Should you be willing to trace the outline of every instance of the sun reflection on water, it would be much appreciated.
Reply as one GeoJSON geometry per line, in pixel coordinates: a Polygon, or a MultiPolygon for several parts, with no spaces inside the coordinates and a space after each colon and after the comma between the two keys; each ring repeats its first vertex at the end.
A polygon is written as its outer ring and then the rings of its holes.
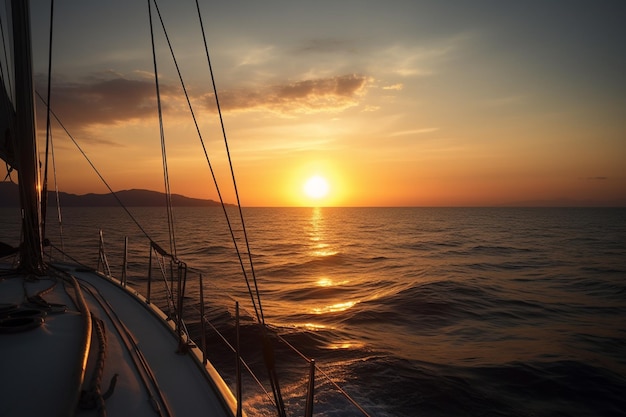
{"type": "Polygon", "coordinates": [[[308,322],[296,327],[303,327],[309,330],[321,330],[326,329],[329,327],[328,326],[320,324],[312,323],[308,322]]]}
{"type": "Polygon", "coordinates": [[[345,279],[340,281],[337,281],[330,278],[326,276],[321,276],[323,277],[319,277],[315,283],[315,286],[324,288],[335,287],[348,284],[350,281],[345,279]]]}
{"type": "Polygon", "coordinates": [[[326,257],[336,255],[339,253],[336,251],[331,249],[327,249],[331,245],[325,244],[320,244],[313,248],[314,249],[311,253],[313,256],[318,257],[326,257]]]}
{"type": "Polygon", "coordinates": [[[339,342],[331,343],[330,343],[325,346],[329,349],[336,350],[357,349],[365,347],[364,343],[352,341],[337,341],[339,342]]]}
{"type": "Polygon", "coordinates": [[[311,255],[315,257],[324,257],[336,255],[339,252],[332,247],[326,240],[323,212],[319,206],[312,209],[310,221],[310,227],[308,233],[309,239],[311,243],[311,255]]]}
{"type": "Polygon", "coordinates": [[[317,314],[333,313],[346,311],[358,303],[355,301],[349,301],[345,302],[337,303],[329,305],[322,307],[317,307],[312,309],[312,313],[317,314]]]}
{"type": "Polygon", "coordinates": [[[333,281],[330,278],[324,277],[320,278],[319,278],[316,283],[318,287],[330,287],[334,285],[333,281]]]}
{"type": "MultiPolygon", "coordinates": [[[[312,209],[309,225],[308,235],[310,243],[310,256],[317,258],[322,258],[337,255],[339,252],[335,246],[328,242],[327,232],[322,208],[316,207],[312,209]]],[[[327,305],[312,307],[309,311],[313,314],[319,315],[331,313],[337,313],[345,311],[351,308],[359,302],[357,301],[340,301],[336,300],[326,300],[327,305]]],[[[346,283],[346,281],[338,282],[326,276],[322,276],[315,281],[315,286],[325,288],[336,287],[346,283]]]]}

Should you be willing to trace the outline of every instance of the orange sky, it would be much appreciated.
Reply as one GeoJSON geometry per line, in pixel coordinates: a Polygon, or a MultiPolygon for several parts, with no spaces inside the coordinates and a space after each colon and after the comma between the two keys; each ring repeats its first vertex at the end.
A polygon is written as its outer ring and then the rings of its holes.
{"type": "MultiPolygon", "coordinates": [[[[508,204],[571,205],[626,205],[626,54],[621,39],[626,39],[621,2],[579,5],[575,1],[567,9],[537,1],[519,5],[479,2],[471,7],[466,2],[394,1],[386,2],[317,2],[306,5],[280,1],[262,9],[253,1],[213,8],[201,3],[242,205],[252,206],[326,205],[331,206],[477,206],[508,204]],[[314,174],[327,178],[329,195],[316,201],[304,195],[303,184],[314,174]]],[[[77,1],[55,6],[57,31],[55,35],[52,107],[114,190],[137,188],[164,190],[149,35],[145,6],[131,5],[130,11],[119,14],[120,1],[95,5],[77,1]]],[[[193,197],[217,199],[216,191],[165,45],[161,31],[157,29],[157,49],[172,192],[193,197]]],[[[217,117],[192,1],[162,11],[225,201],[234,201],[217,117]]],[[[54,134],[59,189],[72,193],[107,192],[58,126],[54,134]]],[[[45,92],[47,9],[34,5],[34,48],[37,88],[45,92]]]]}

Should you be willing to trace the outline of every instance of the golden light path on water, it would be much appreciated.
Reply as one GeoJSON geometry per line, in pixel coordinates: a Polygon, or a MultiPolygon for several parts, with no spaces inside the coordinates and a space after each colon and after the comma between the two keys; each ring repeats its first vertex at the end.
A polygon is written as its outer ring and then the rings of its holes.
{"type": "Polygon", "coordinates": [[[282,287],[288,285],[287,293],[279,299],[273,299],[265,303],[267,312],[271,311],[272,323],[286,330],[291,328],[295,331],[321,332],[315,339],[322,342],[325,349],[358,349],[368,343],[364,340],[369,336],[349,335],[350,331],[345,328],[352,317],[358,316],[363,309],[367,309],[377,300],[394,294],[404,289],[403,285],[378,286],[371,283],[381,277],[371,275],[372,271],[364,265],[358,265],[349,271],[345,268],[346,264],[360,258],[361,247],[352,242],[350,236],[344,233],[346,229],[337,221],[334,209],[323,207],[312,207],[307,217],[299,219],[299,223],[285,231],[289,235],[295,251],[290,258],[281,260],[277,266],[268,261],[271,270],[276,270],[275,285],[282,287]]]}
{"type": "Polygon", "coordinates": [[[321,332],[316,339],[322,342],[325,349],[360,349],[368,342],[358,336],[348,335],[349,331],[345,327],[352,317],[359,314],[362,308],[367,308],[364,303],[371,303],[378,299],[394,294],[403,289],[396,285],[386,287],[372,286],[371,281],[380,278],[373,277],[370,270],[361,265],[349,272],[345,268],[345,264],[361,258],[351,252],[361,250],[344,232],[345,228],[333,217],[337,214],[333,209],[324,207],[311,207],[308,217],[302,218],[297,227],[290,227],[287,231],[297,252],[293,252],[293,257],[281,261],[279,266],[273,265],[271,269],[278,270],[275,285],[288,285],[288,293],[280,298],[265,302],[266,311],[271,311],[272,321],[275,325],[296,331],[321,332]]]}
{"type": "MultiPolygon", "coordinates": [[[[308,256],[314,261],[321,261],[340,254],[340,248],[333,245],[327,235],[324,223],[324,218],[323,209],[318,207],[313,209],[309,224],[309,229],[307,232],[309,244],[309,249],[308,256]]],[[[319,301],[317,305],[311,304],[300,305],[300,309],[304,308],[306,313],[322,317],[329,314],[339,314],[347,311],[362,301],[357,298],[350,300],[342,300],[335,297],[327,297],[319,301]]],[[[336,280],[327,275],[321,275],[316,280],[303,283],[304,286],[315,287],[328,290],[335,288],[339,290],[346,287],[351,284],[351,280],[347,279],[336,280]]],[[[335,340],[326,344],[326,348],[335,350],[338,349],[352,349],[362,347],[364,343],[354,340],[335,340]]],[[[304,323],[292,323],[291,326],[304,328],[310,331],[332,330],[336,329],[332,325],[324,324],[317,322],[308,322],[304,323]]],[[[338,291],[337,294],[342,294],[342,292],[338,291]]]]}
{"type": "MultiPolygon", "coordinates": [[[[325,231],[323,225],[323,218],[322,209],[316,208],[312,212],[310,238],[312,250],[310,255],[315,258],[323,258],[336,255],[340,252],[333,249],[330,244],[325,242],[325,231]]],[[[319,307],[314,307],[311,312],[315,314],[335,313],[345,311],[357,304],[361,300],[355,300],[351,301],[343,301],[319,307]]],[[[331,279],[327,277],[320,277],[316,283],[320,287],[334,287],[348,282],[336,283],[331,279]]]]}
{"type": "Polygon", "coordinates": [[[333,313],[346,311],[352,307],[357,304],[357,301],[348,301],[346,302],[342,302],[322,307],[314,308],[312,313],[318,314],[333,313]]]}

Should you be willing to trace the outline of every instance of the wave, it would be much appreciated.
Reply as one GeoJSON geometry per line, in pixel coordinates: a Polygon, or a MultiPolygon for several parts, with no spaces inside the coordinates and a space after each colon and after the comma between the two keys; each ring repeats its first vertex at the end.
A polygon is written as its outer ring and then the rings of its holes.
{"type": "Polygon", "coordinates": [[[342,297],[346,297],[355,292],[355,289],[343,286],[329,286],[327,287],[311,287],[299,288],[284,290],[283,293],[284,297],[292,301],[316,300],[319,299],[323,300],[328,299],[333,299],[342,297]]]}
{"type": "Polygon", "coordinates": [[[585,279],[579,279],[572,282],[567,285],[568,288],[585,294],[591,296],[599,297],[603,299],[613,299],[619,301],[623,301],[626,294],[626,283],[620,280],[610,281],[597,279],[587,278],[585,279]]]}
{"type": "Polygon", "coordinates": [[[492,307],[497,300],[486,289],[451,281],[436,281],[408,288],[373,300],[360,303],[359,307],[346,321],[354,324],[372,321],[378,322],[382,319],[389,321],[403,322],[407,320],[418,321],[423,325],[430,321],[439,326],[449,325],[451,321],[463,319],[468,316],[475,316],[477,311],[484,311],[492,307]]]}
{"type": "Polygon", "coordinates": [[[353,262],[354,258],[342,253],[330,253],[332,254],[316,256],[312,258],[308,256],[300,256],[289,258],[291,262],[287,263],[277,264],[276,263],[264,270],[267,275],[272,277],[297,276],[306,276],[312,273],[320,271],[325,271],[329,269],[335,269],[339,267],[349,267],[353,262]]]}
{"type": "Polygon", "coordinates": [[[502,246],[496,245],[492,246],[488,245],[478,245],[473,247],[469,249],[470,254],[484,254],[496,256],[505,256],[518,254],[523,253],[527,253],[534,252],[534,250],[528,248],[508,246],[502,246]]]}
{"type": "Polygon", "coordinates": [[[352,393],[365,407],[376,415],[411,416],[456,416],[479,415],[508,416],[559,415],[578,416],[621,416],[626,408],[626,400],[623,394],[626,383],[624,378],[608,369],[579,362],[566,360],[495,363],[480,367],[472,367],[416,361],[402,360],[387,356],[371,356],[366,361],[352,361],[343,376],[344,384],[353,389],[352,393]],[[370,382],[366,388],[356,382],[364,378],[370,382]]]}
{"type": "Polygon", "coordinates": [[[185,246],[181,249],[179,251],[180,256],[185,257],[195,257],[193,258],[211,256],[227,254],[233,254],[234,250],[232,246],[218,245],[213,245],[207,244],[209,245],[185,246]]]}

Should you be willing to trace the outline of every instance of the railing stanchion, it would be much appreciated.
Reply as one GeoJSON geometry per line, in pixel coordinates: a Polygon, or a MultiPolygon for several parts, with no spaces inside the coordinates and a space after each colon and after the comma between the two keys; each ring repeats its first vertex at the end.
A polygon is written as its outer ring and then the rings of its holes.
{"type": "Polygon", "coordinates": [[[312,417],[313,415],[314,392],[315,384],[315,360],[311,358],[310,363],[309,381],[308,386],[306,403],[305,412],[305,417],[312,417]]]}
{"type": "Polygon", "coordinates": [[[201,337],[201,346],[203,354],[203,363],[205,366],[207,362],[206,349],[206,327],[205,310],[203,288],[203,284],[202,275],[200,272],[199,277],[199,292],[200,296],[201,332],[202,332],[201,337]]]}
{"type": "Polygon", "coordinates": [[[186,344],[186,340],[183,340],[183,335],[188,336],[183,330],[184,325],[183,316],[183,311],[184,295],[186,280],[186,264],[177,260],[172,260],[171,263],[176,262],[177,266],[176,270],[177,280],[177,299],[176,324],[179,341],[179,352],[186,352],[187,348],[186,344]]]}
{"type": "Polygon", "coordinates": [[[122,269],[122,273],[120,283],[122,286],[126,287],[127,281],[127,276],[128,254],[128,238],[127,236],[125,237],[124,248],[123,265],[122,269]]]}
{"type": "Polygon", "coordinates": [[[240,344],[240,323],[239,308],[239,304],[237,301],[235,305],[236,325],[236,360],[237,358],[236,367],[236,376],[237,382],[236,386],[237,406],[237,412],[236,417],[242,417],[242,392],[241,369],[240,344]]]}
{"type": "Polygon", "coordinates": [[[153,250],[152,243],[150,243],[149,256],[148,274],[147,291],[147,295],[146,300],[149,305],[151,301],[151,287],[152,267],[152,254],[153,250]]]}
{"type": "Polygon", "coordinates": [[[104,246],[103,232],[101,228],[99,231],[99,255],[97,267],[96,269],[98,269],[100,265],[101,262],[102,264],[104,269],[103,273],[104,272],[107,277],[111,278],[111,272],[104,247],[104,246]]]}

